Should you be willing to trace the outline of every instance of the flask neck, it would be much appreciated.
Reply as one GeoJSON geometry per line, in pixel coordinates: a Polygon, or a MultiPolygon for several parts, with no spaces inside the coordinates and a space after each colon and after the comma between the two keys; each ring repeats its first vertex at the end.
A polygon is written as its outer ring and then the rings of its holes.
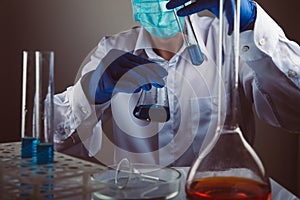
{"type": "Polygon", "coordinates": [[[218,66],[220,75],[219,78],[219,116],[219,121],[218,126],[231,130],[235,130],[238,126],[238,116],[239,94],[239,81],[238,77],[239,71],[239,43],[240,31],[239,25],[240,11],[239,13],[240,0],[231,1],[233,10],[228,10],[228,7],[223,6],[222,0],[220,0],[220,6],[219,39],[218,66]],[[227,21],[228,11],[232,16],[232,21],[227,21]],[[222,86],[225,90],[225,95],[222,94],[222,86]],[[232,33],[230,30],[232,27],[232,33]]]}
{"type": "Polygon", "coordinates": [[[239,109],[238,107],[239,103],[239,99],[238,84],[231,84],[236,82],[234,81],[236,80],[229,79],[227,86],[227,90],[225,106],[226,110],[225,115],[224,113],[225,118],[223,126],[222,125],[223,129],[231,130],[235,130],[239,125],[238,124],[238,115],[239,109]]]}

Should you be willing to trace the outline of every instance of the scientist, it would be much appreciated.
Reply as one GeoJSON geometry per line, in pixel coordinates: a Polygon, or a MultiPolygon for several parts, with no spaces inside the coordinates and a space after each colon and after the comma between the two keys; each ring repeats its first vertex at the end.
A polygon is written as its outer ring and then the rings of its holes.
{"type": "MultiPolygon", "coordinates": [[[[192,3],[183,8],[183,4],[190,0],[132,0],[132,4],[134,20],[142,25],[111,36],[107,36],[101,39],[96,49],[82,69],[80,78],[75,84],[62,93],[55,95],[55,136],[56,150],[81,157],[90,158],[105,164],[109,164],[120,161],[124,157],[128,158],[133,162],[157,164],[164,166],[190,166],[202,147],[208,143],[216,128],[218,103],[217,98],[217,68],[216,63],[218,38],[218,0],[199,0],[192,3]],[[148,90],[152,87],[162,87],[164,84],[168,89],[168,93],[170,112],[170,119],[163,123],[141,120],[134,117],[133,111],[140,95],[141,89],[148,90]],[[183,16],[190,17],[204,60],[200,66],[193,65],[184,44],[178,23],[183,27],[185,35],[190,33],[183,16]],[[217,17],[191,15],[206,9],[210,11],[217,17]],[[179,18],[177,22],[172,9],[176,9],[179,18]],[[152,60],[164,61],[162,66],[152,60]],[[167,77],[166,83],[163,77],[167,77]]],[[[295,132],[300,131],[300,48],[298,44],[287,39],[283,31],[276,23],[256,2],[249,0],[241,0],[240,71],[239,75],[240,85],[240,110],[239,123],[248,142],[252,144],[255,136],[253,110],[257,113],[258,117],[271,125],[295,132]]]]}

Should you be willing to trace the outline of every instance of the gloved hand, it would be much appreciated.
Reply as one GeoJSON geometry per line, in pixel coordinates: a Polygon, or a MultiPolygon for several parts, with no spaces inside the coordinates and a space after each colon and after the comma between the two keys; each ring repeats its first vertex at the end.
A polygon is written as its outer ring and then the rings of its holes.
{"type": "Polygon", "coordinates": [[[100,63],[92,74],[90,78],[88,87],[90,98],[96,102],[94,103],[103,103],[107,101],[111,98],[113,92],[117,92],[132,93],[139,92],[142,88],[146,90],[150,90],[152,85],[156,87],[164,87],[164,82],[163,77],[167,76],[167,71],[161,66],[155,63],[127,52],[121,51],[122,50],[113,49],[108,52],[106,56],[102,59],[100,63]]]}
{"type": "MultiPolygon", "coordinates": [[[[196,0],[196,1],[188,5],[177,11],[178,16],[185,16],[193,14],[207,9],[208,10],[210,11],[218,17],[219,17],[219,0],[196,0]]],[[[240,17],[240,30],[243,31],[247,29],[251,23],[255,21],[256,17],[256,7],[255,3],[251,0],[241,0],[240,17]]],[[[225,0],[224,7],[225,9],[229,11],[226,16],[229,22],[229,33],[231,33],[233,29],[233,17],[229,14],[233,12],[232,7],[234,0],[225,0]]],[[[173,9],[177,7],[186,4],[184,3],[191,1],[189,0],[171,0],[166,4],[167,9],[173,9]]]]}

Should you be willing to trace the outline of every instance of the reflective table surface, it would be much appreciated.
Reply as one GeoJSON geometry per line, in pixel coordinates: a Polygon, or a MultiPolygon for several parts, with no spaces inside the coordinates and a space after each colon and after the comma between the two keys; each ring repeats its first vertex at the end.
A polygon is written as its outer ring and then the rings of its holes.
{"type": "MultiPolygon", "coordinates": [[[[94,174],[98,174],[106,171],[107,167],[59,153],[55,151],[54,158],[54,162],[50,164],[39,165],[33,164],[31,159],[22,159],[20,155],[20,142],[14,142],[12,143],[0,143],[0,199],[6,200],[15,199],[66,199],[75,200],[88,199],[97,200],[99,199],[96,194],[106,189],[106,185],[91,178],[94,174]]],[[[272,179],[271,178],[272,195],[271,200],[300,200],[300,199],[272,179]]],[[[184,186],[189,167],[179,167],[175,169],[181,173],[179,194],[171,200],[185,200],[185,195],[184,186]]]]}

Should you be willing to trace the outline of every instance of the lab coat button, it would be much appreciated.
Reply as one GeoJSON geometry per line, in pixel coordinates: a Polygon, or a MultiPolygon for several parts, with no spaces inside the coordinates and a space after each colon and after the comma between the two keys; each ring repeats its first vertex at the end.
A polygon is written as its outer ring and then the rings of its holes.
{"type": "Polygon", "coordinates": [[[68,136],[71,132],[69,128],[65,128],[64,131],[68,136]]]}
{"type": "Polygon", "coordinates": [[[242,51],[244,52],[247,52],[250,48],[250,47],[246,45],[242,47],[242,51]]]}
{"type": "Polygon", "coordinates": [[[259,40],[259,45],[262,46],[265,44],[265,39],[263,38],[259,40]]]}
{"type": "Polygon", "coordinates": [[[214,105],[218,105],[218,98],[213,98],[213,103],[214,105]]]}
{"type": "Polygon", "coordinates": [[[288,71],[288,76],[291,78],[293,78],[297,76],[297,73],[295,71],[291,70],[288,71]]]}
{"type": "Polygon", "coordinates": [[[81,110],[85,115],[87,113],[87,109],[83,106],[82,105],[81,110]]]}

